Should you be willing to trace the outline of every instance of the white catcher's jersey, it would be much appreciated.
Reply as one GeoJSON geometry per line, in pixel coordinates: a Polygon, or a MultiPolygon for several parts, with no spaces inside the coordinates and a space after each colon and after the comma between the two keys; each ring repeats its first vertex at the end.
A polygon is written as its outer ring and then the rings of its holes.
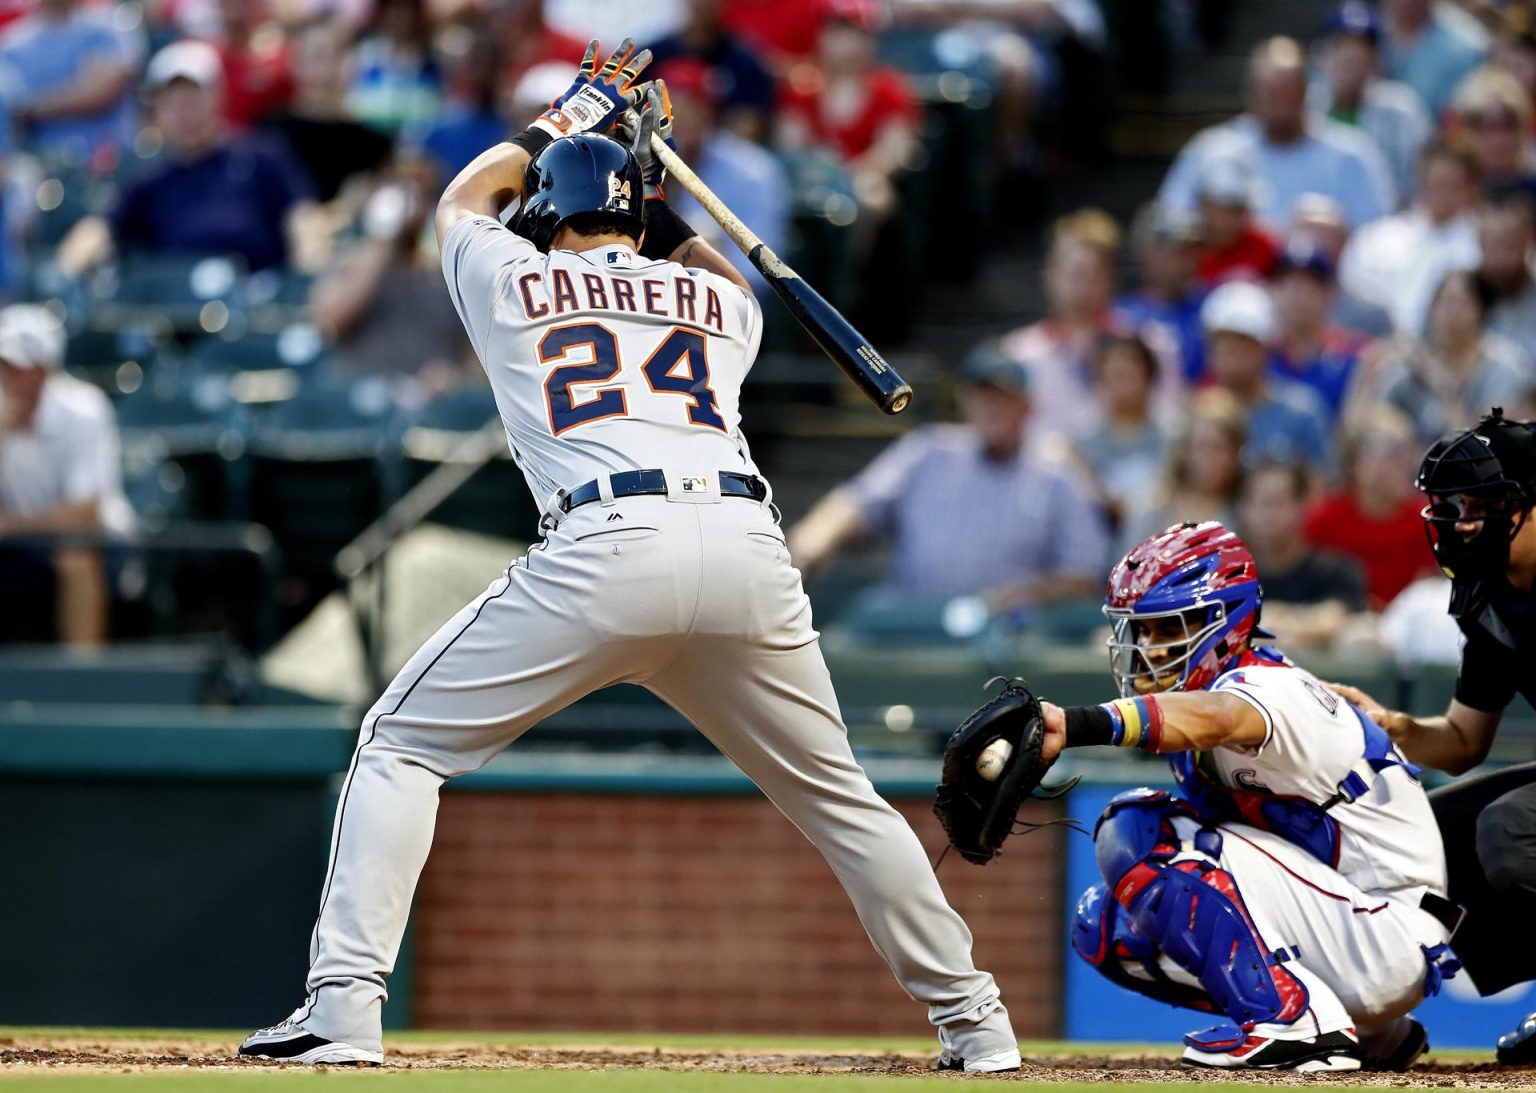
{"type": "Polygon", "coordinates": [[[441,242],[444,275],[455,306],[489,378],[514,456],[540,503],[559,489],[572,489],[605,473],[650,468],[714,475],[718,471],[758,474],[740,430],[739,391],[759,348],[763,319],[757,300],[721,275],[642,257],[626,246],[614,245],[579,253],[558,250],[547,255],[490,217],[474,216],[457,221],[441,242]]]}
{"type": "MultiPolygon", "coordinates": [[[[1204,755],[1200,768],[1230,790],[1264,790],[1318,804],[1327,801],[1364,755],[1364,731],[1353,708],[1304,669],[1295,666],[1262,664],[1239,667],[1217,680],[1212,689],[1235,695],[1250,703],[1264,717],[1268,734],[1257,748],[1217,748],[1204,755]]],[[[1419,889],[1445,894],[1447,879],[1443,842],[1424,789],[1403,767],[1395,764],[1367,779],[1371,790],[1352,802],[1338,803],[1326,813],[1338,826],[1336,870],[1363,891],[1417,898],[1419,889]]]]}

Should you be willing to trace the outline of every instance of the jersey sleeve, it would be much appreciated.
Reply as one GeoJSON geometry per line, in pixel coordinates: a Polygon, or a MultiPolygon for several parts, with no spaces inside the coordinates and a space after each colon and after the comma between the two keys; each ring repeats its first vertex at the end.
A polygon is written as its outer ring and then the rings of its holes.
{"type": "Polygon", "coordinates": [[[1256,708],[1266,723],[1266,738],[1256,747],[1241,750],[1263,764],[1265,783],[1275,792],[1296,794],[1318,801],[1331,796],[1362,754],[1363,736],[1357,717],[1346,701],[1300,670],[1286,667],[1252,667],[1235,670],[1220,678],[1211,689],[1234,695],[1256,708]]]}
{"type": "Polygon", "coordinates": [[[1515,653],[1488,634],[1479,626],[1474,624],[1464,627],[1467,639],[1462,651],[1454,695],[1456,702],[1480,711],[1494,713],[1502,712],[1515,697],[1520,672],[1515,653]]]}
{"type": "Polygon", "coordinates": [[[443,274],[454,306],[476,352],[483,359],[496,301],[507,273],[518,266],[539,260],[542,256],[534,245],[488,216],[468,216],[456,222],[441,241],[443,274]]]}

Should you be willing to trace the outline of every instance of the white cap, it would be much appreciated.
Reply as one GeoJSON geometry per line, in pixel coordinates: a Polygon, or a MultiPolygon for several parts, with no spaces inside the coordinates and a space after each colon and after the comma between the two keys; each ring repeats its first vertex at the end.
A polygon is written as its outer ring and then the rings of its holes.
{"type": "Polygon", "coordinates": [[[53,369],[59,367],[63,359],[66,337],[62,323],[52,312],[41,306],[33,304],[17,304],[0,309],[0,360],[15,367],[53,369]]]}
{"type": "Polygon", "coordinates": [[[184,38],[165,46],[154,55],[147,66],[146,81],[151,90],[159,90],[177,79],[185,79],[204,88],[217,86],[223,79],[222,63],[215,48],[204,42],[184,38]]]}
{"type": "Polygon", "coordinates": [[[1201,323],[1207,333],[1226,332],[1241,334],[1267,345],[1273,337],[1276,324],[1274,308],[1268,291],[1260,285],[1245,281],[1233,281],[1220,286],[1210,294],[1201,309],[1201,323]]]}
{"type": "Polygon", "coordinates": [[[578,73],[577,67],[565,61],[545,61],[533,65],[528,68],[514,86],[511,99],[517,108],[530,110],[544,108],[568,89],[578,73]]]}
{"type": "Polygon", "coordinates": [[[1209,159],[1203,164],[1198,176],[1198,191],[1201,196],[1219,204],[1239,206],[1251,209],[1256,205],[1257,177],[1251,163],[1239,154],[1229,152],[1217,155],[1209,159]]]}

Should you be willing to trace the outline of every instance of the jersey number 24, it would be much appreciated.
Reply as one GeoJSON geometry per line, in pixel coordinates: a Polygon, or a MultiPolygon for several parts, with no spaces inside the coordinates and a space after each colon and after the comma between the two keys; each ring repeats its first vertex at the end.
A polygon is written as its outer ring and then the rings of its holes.
{"type": "MultiPolygon", "coordinates": [[[[607,327],[593,321],[552,328],[540,341],[538,351],[541,364],[554,366],[544,383],[551,430],[554,435],[605,418],[628,415],[627,397],[622,387],[607,387],[578,401],[576,387],[611,382],[622,368],[617,338],[607,327]]],[[[688,400],[687,418],[690,423],[725,430],[725,423],[719,413],[716,395],[710,387],[705,337],[697,332],[676,326],[642,365],[641,371],[653,392],[678,394],[688,400]]]]}

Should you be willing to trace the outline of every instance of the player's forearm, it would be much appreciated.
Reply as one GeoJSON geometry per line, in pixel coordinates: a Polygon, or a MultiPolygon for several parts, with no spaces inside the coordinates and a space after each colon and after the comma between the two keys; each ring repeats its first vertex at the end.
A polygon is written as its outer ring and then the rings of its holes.
{"type": "Polygon", "coordinates": [[[829,562],[843,546],[861,533],[864,527],[861,510],[846,490],[838,489],[830,493],[814,506],[810,512],[790,529],[787,536],[791,556],[802,569],[813,570],[829,562]]]}
{"type": "Polygon", "coordinates": [[[56,252],[56,263],[60,272],[71,278],[78,278],[111,256],[114,246],[111,230],[105,220],[98,216],[87,216],[75,224],[61,241],[56,252]]]}
{"type": "Polygon", "coordinates": [[[700,236],[695,236],[676,246],[669,259],[690,268],[700,269],[725,277],[747,292],[752,293],[751,285],[729,260],[700,236]]]}
{"type": "Polygon", "coordinates": [[[1262,716],[1251,704],[1236,696],[1219,692],[1198,692],[1140,696],[1092,706],[1062,708],[1045,704],[1048,733],[1057,734],[1063,747],[1102,746],[1130,747],[1158,754],[1260,744],[1268,731],[1262,716]]]}
{"type": "Polygon", "coordinates": [[[317,281],[311,293],[311,307],[315,325],[330,338],[344,337],[362,316],[371,302],[392,262],[396,247],[392,241],[368,240],[359,243],[338,267],[317,281]]]}
{"type": "Polygon", "coordinates": [[[445,237],[448,231],[458,220],[474,215],[497,217],[521,195],[524,176],[531,158],[528,150],[511,143],[503,143],[484,152],[462,170],[448,186],[438,204],[435,221],[439,241],[445,237]]]}
{"type": "Polygon", "coordinates": [[[26,515],[10,512],[0,512],[0,537],[90,531],[100,527],[100,499],[94,497],[85,500],[58,504],[26,515]]]}
{"type": "Polygon", "coordinates": [[[1388,711],[1385,726],[1397,747],[1410,762],[1453,774],[1464,773],[1485,761],[1491,746],[1492,732],[1484,734],[1450,714],[1420,719],[1398,711],[1388,711]]]}

